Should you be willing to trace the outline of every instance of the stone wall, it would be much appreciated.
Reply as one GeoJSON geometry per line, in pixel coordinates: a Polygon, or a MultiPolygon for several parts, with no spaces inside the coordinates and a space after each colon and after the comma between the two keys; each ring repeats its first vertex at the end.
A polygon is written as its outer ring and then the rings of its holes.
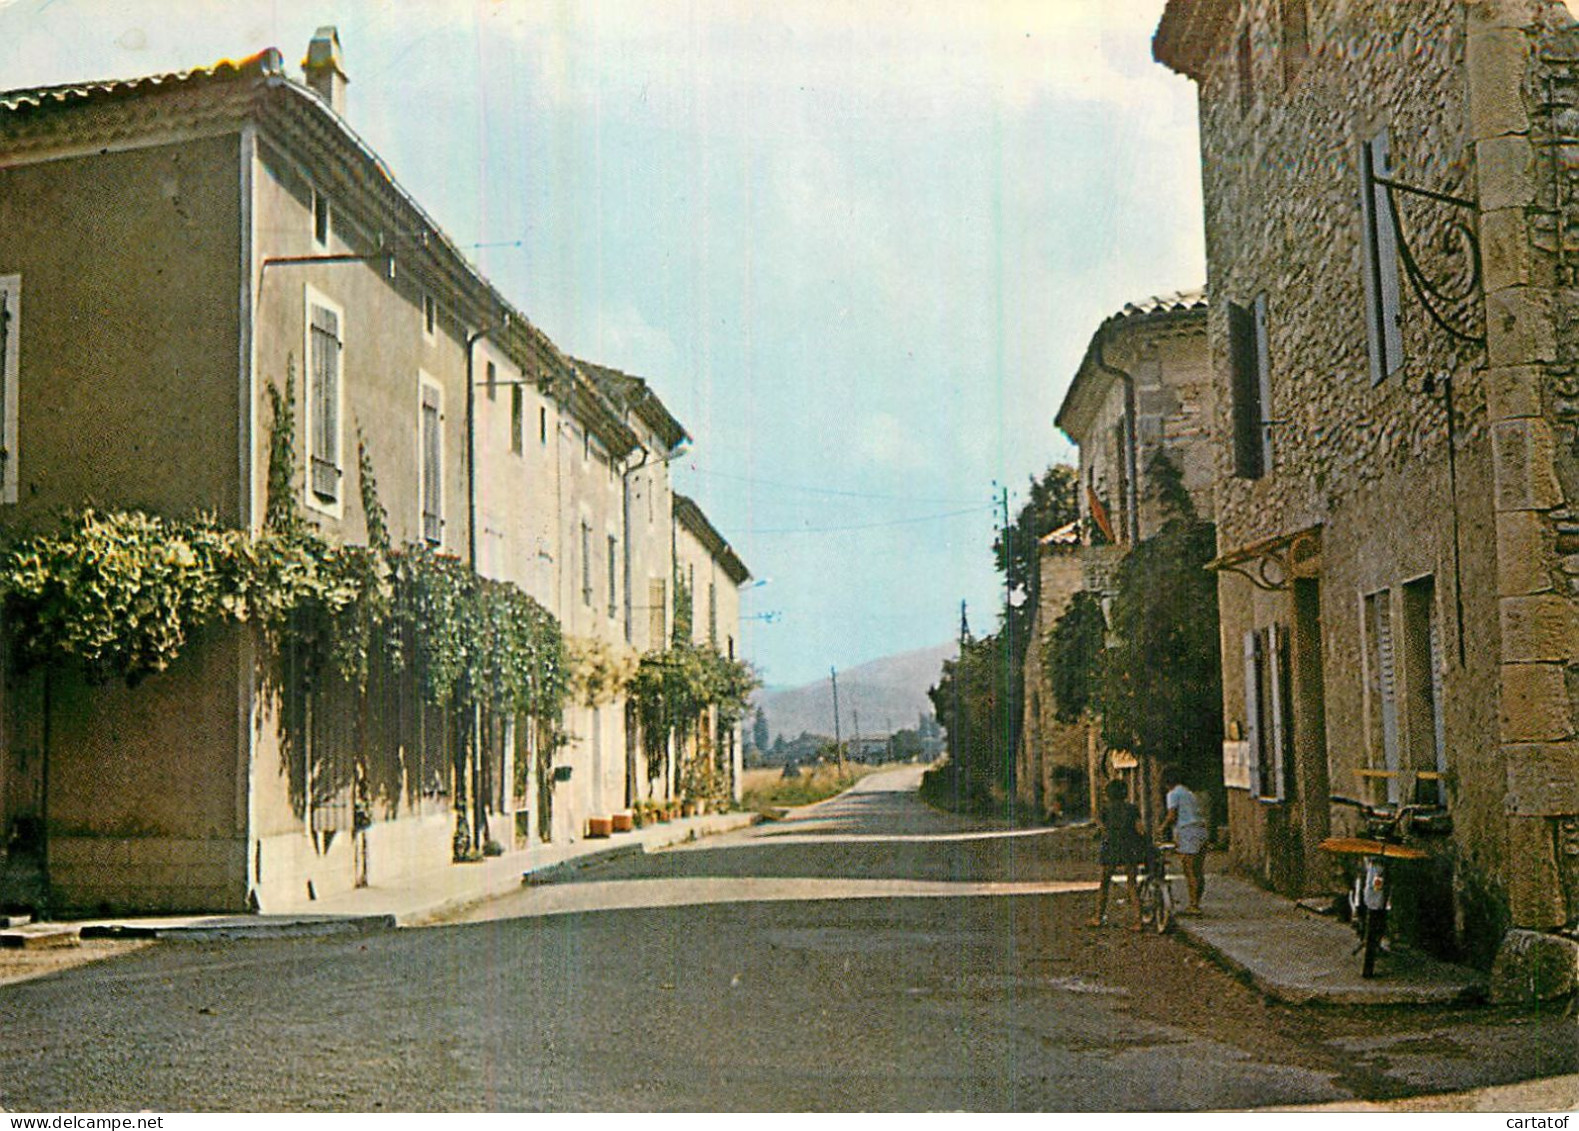
{"type": "Polygon", "coordinates": [[[1579,750],[1574,746],[1579,531],[1573,517],[1579,323],[1567,317],[1579,207],[1570,209],[1579,150],[1579,45],[1559,3],[1309,3],[1308,46],[1291,52],[1282,33],[1281,4],[1257,0],[1246,5],[1198,73],[1217,436],[1217,518],[1220,555],[1241,553],[1246,574],[1302,530],[1316,549],[1263,592],[1234,572],[1221,581],[1225,707],[1229,733],[1243,732],[1247,712],[1241,640],[1247,631],[1282,625],[1298,643],[1301,611],[1288,572],[1319,587],[1315,663],[1295,688],[1289,773],[1281,797],[1231,790],[1234,861],[1266,882],[1294,893],[1333,883],[1331,866],[1314,845],[1327,831],[1347,828],[1346,810],[1328,809],[1326,790],[1380,800],[1389,793],[1366,601],[1408,617],[1408,592],[1428,592],[1441,652],[1429,672],[1400,673],[1397,731],[1403,769],[1427,769],[1417,758],[1432,723],[1405,717],[1411,696],[1437,700],[1455,833],[1436,845],[1426,877],[1452,891],[1454,919],[1448,926],[1416,922],[1423,939],[1485,959],[1507,923],[1551,927],[1574,917],[1563,837],[1579,807],[1579,750]],[[1400,271],[1403,366],[1373,381],[1368,348],[1360,148],[1387,129],[1392,178],[1472,207],[1399,191],[1394,197],[1404,240],[1426,278],[1459,300],[1436,303],[1439,320],[1400,271]],[[1272,461],[1261,478],[1234,476],[1228,305],[1266,296],[1272,461]],[[1479,280],[1458,225],[1479,235],[1479,280]]]}

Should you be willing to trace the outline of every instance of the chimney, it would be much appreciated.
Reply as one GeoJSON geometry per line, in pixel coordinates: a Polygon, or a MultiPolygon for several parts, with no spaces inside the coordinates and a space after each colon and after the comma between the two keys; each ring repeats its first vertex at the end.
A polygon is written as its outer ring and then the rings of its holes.
{"type": "Polygon", "coordinates": [[[337,115],[344,116],[347,79],[343,69],[337,28],[333,26],[319,27],[311,40],[302,65],[307,85],[314,90],[337,115]]]}

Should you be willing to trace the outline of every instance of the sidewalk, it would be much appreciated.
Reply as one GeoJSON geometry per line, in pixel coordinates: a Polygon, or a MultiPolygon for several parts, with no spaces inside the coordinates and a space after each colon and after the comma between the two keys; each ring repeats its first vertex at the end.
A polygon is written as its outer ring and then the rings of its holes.
{"type": "MultiPolygon", "coordinates": [[[[1439,1005],[1483,1000],[1487,978],[1479,972],[1409,952],[1380,956],[1375,978],[1362,978],[1354,930],[1334,917],[1320,915],[1229,873],[1208,873],[1201,917],[1179,916],[1174,920],[1179,932],[1226,967],[1242,975],[1267,996],[1289,1004],[1376,1005],[1439,1005]]],[[[1183,897],[1183,878],[1174,880],[1176,896],[1183,897]]]]}
{"type": "Polygon", "coordinates": [[[311,901],[276,908],[265,914],[128,917],[37,923],[0,930],[0,948],[40,948],[74,945],[78,939],[166,939],[196,941],[236,938],[273,938],[358,933],[431,923],[461,909],[519,889],[523,883],[547,882],[609,858],[643,853],[749,826],[760,818],[755,812],[737,812],[679,819],[601,838],[537,846],[472,863],[443,865],[398,887],[362,887],[311,901]]]}

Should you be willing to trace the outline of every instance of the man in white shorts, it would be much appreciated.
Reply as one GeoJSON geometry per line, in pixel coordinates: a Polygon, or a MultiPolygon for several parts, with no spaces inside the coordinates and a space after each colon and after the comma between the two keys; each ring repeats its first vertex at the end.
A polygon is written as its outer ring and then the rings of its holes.
{"type": "Polygon", "coordinates": [[[1186,878],[1189,900],[1185,913],[1195,915],[1201,914],[1200,902],[1204,891],[1204,870],[1208,832],[1204,808],[1196,794],[1183,785],[1177,768],[1170,766],[1164,769],[1162,779],[1165,788],[1167,813],[1162,825],[1164,837],[1172,828],[1174,840],[1186,878]]]}

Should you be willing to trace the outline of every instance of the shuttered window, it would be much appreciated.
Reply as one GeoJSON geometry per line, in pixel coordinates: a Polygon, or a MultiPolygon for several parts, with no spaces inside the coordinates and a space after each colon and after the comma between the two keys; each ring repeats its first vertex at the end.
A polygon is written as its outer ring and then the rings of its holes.
{"type": "Polygon", "coordinates": [[[654,650],[661,649],[667,644],[667,584],[664,578],[651,578],[649,582],[648,605],[648,648],[654,650]]]}
{"type": "MultiPolygon", "coordinates": [[[[1370,763],[1373,769],[1383,769],[1395,775],[1400,767],[1396,666],[1391,609],[1391,591],[1384,589],[1364,596],[1364,624],[1366,635],[1366,681],[1370,763]]],[[[1397,803],[1400,795],[1399,778],[1389,775],[1387,782],[1387,801],[1397,803]]]]}
{"type": "Polygon", "coordinates": [[[312,302],[309,317],[310,365],[308,398],[309,422],[309,486],[311,496],[321,505],[334,506],[340,503],[341,460],[340,413],[341,387],[341,321],[338,311],[312,302]]]}
{"type": "Polygon", "coordinates": [[[1403,365],[1399,267],[1396,220],[1387,187],[1376,183],[1375,177],[1392,177],[1389,134],[1385,130],[1360,145],[1362,243],[1364,250],[1366,317],[1372,384],[1380,383],[1403,365]]]}
{"type": "Polygon", "coordinates": [[[590,608],[593,602],[593,593],[591,549],[591,528],[588,523],[582,522],[580,528],[581,574],[581,580],[583,603],[590,608]]]}
{"type": "Polygon", "coordinates": [[[431,546],[440,546],[443,540],[443,468],[442,400],[440,387],[424,380],[421,384],[420,405],[421,494],[421,522],[424,541],[431,546]]]}
{"type": "Polygon", "coordinates": [[[1263,293],[1249,306],[1230,303],[1228,308],[1231,374],[1231,407],[1234,444],[1234,475],[1243,478],[1261,478],[1270,469],[1272,457],[1271,427],[1266,413],[1271,399],[1266,297],[1263,293]]]}
{"type": "Polygon", "coordinates": [[[0,276],[0,502],[13,503],[17,501],[18,468],[17,421],[21,324],[21,275],[0,276]]]}
{"type": "Polygon", "coordinates": [[[616,617],[618,613],[617,602],[617,584],[618,540],[610,534],[607,538],[607,607],[608,615],[611,619],[616,617]]]}
{"type": "Polygon", "coordinates": [[[1244,637],[1245,701],[1245,740],[1248,744],[1252,794],[1264,800],[1281,801],[1286,799],[1292,735],[1287,630],[1274,625],[1247,632],[1244,637]]]}
{"type": "Polygon", "coordinates": [[[524,447],[524,389],[519,383],[511,386],[511,452],[518,455],[523,453],[524,447]]]}

